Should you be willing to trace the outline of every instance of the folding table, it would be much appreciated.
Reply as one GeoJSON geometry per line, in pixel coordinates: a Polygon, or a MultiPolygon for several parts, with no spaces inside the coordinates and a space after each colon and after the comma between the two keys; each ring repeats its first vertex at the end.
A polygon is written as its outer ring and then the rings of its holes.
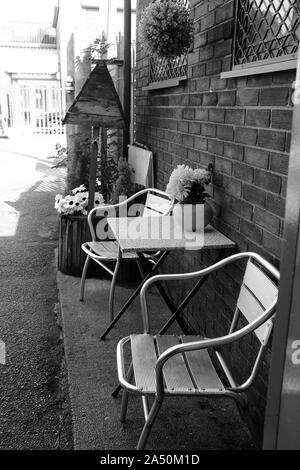
{"type": "MultiPolygon", "coordinates": [[[[131,217],[107,218],[109,227],[119,246],[119,259],[125,253],[134,252],[138,254],[142,263],[149,266],[146,254],[150,252],[161,252],[157,262],[151,265],[151,269],[121,309],[114,319],[108,326],[100,338],[104,340],[107,335],[122,316],[139,293],[145,281],[157,273],[159,267],[171,251],[180,250],[190,250],[194,251],[203,250],[221,250],[218,256],[218,260],[222,259],[224,254],[224,249],[232,249],[236,246],[234,242],[221,233],[212,226],[207,226],[203,232],[196,233],[192,232],[185,232],[174,222],[174,217],[170,216],[146,217],[131,217]]],[[[206,276],[199,280],[185,299],[176,307],[168,294],[162,284],[157,283],[157,287],[162,297],[170,310],[172,315],[168,321],[161,330],[160,334],[165,333],[172,323],[176,320],[187,304],[194,296],[207,278],[206,276]]]]}

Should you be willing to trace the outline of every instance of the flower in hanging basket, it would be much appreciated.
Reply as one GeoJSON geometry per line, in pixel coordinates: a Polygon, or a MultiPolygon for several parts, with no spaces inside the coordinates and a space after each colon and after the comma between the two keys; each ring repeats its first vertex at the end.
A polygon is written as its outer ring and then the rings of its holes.
{"type": "Polygon", "coordinates": [[[193,21],[190,17],[190,13],[183,0],[155,0],[143,11],[138,30],[138,36],[142,47],[153,55],[170,58],[179,56],[188,51],[191,45],[193,38],[193,21]]]}
{"type": "MultiPolygon", "coordinates": [[[[88,211],[88,193],[85,186],[82,185],[72,190],[70,195],[63,196],[58,194],[55,199],[55,208],[60,214],[67,215],[87,215],[88,211]]],[[[105,202],[103,197],[101,193],[97,192],[95,194],[95,202],[94,206],[98,207],[105,202]]]]}
{"type": "Polygon", "coordinates": [[[209,194],[205,192],[205,186],[209,184],[211,180],[211,174],[207,170],[201,169],[193,169],[184,165],[178,165],[173,171],[171,175],[167,186],[166,191],[173,199],[181,203],[202,204],[204,203],[209,194]]]}

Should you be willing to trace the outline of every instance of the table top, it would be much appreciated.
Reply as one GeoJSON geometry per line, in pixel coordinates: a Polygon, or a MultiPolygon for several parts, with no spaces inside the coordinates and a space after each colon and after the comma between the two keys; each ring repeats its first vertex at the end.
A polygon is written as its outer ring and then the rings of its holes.
{"type": "Polygon", "coordinates": [[[203,232],[183,232],[181,228],[174,223],[174,218],[170,216],[148,217],[142,217],[130,217],[108,218],[107,221],[114,236],[118,242],[122,252],[132,252],[163,251],[180,250],[184,249],[189,250],[210,249],[235,248],[235,243],[211,226],[207,226],[203,232]]]}

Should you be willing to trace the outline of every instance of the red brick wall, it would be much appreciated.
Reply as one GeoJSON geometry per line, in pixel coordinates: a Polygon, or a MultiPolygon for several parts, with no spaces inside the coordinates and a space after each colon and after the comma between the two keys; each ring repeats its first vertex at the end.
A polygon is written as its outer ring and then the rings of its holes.
{"type": "MultiPolygon", "coordinates": [[[[149,144],[154,153],[156,186],[165,189],[170,173],[176,165],[185,163],[206,168],[209,163],[214,163],[213,195],[219,207],[219,213],[214,225],[238,244],[238,251],[256,251],[279,267],[283,230],[286,186],[292,117],[291,86],[295,78],[295,70],[236,78],[220,79],[220,72],[230,71],[233,34],[234,2],[217,0],[190,0],[195,23],[194,47],[188,58],[188,79],[179,86],[152,91],[143,91],[142,87],[148,85],[148,58],[138,45],[137,52],[136,87],[136,141],[149,144]]],[[[209,281],[185,315],[184,320],[188,329],[201,331],[209,335],[224,333],[236,299],[236,293],[242,276],[240,266],[234,266],[209,281]],[[224,298],[226,307],[222,309],[224,298]]],[[[262,429],[265,405],[268,370],[268,357],[266,359],[255,388],[251,393],[252,413],[255,422],[262,429]]],[[[165,266],[168,271],[188,271],[212,262],[217,253],[189,253],[184,256],[173,255],[165,266]]],[[[235,371],[244,370],[244,358],[255,346],[255,339],[237,347],[235,371]]],[[[176,300],[184,293],[186,286],[178,285],[171,290],[176,300]]],[[[138,15],[149,0],[138,0],[138,15]]]]}

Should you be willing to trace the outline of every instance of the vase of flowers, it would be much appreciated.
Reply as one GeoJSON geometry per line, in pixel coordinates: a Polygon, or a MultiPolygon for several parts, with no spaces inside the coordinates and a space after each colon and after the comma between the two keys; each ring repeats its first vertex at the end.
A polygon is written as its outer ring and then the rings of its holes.
{"type": "Polygon", "coordinates": [[[191,232],[201,231],[211,222],[215,212],[214,204],[210,200],[210,196],[206,191],[206,186],[211,182],[211,173],[203,169],[193,169],[184,165],[179,165],[172,172],[166,191],[176,203],[173,210],[173,215],[176,219],[183,227],[184,231],[191,232]]]}
{"type": "Polygon", "coordinates": [[[139,23],[138,34],[140,43],[145,50],[152,55],[167,58],[173,58],[181,55],[189,50],[193,40],[193,20],[191,19],[189,10],[185,2],[180,0],[154,0],[149,6],[144,9],[139,23]]]}

